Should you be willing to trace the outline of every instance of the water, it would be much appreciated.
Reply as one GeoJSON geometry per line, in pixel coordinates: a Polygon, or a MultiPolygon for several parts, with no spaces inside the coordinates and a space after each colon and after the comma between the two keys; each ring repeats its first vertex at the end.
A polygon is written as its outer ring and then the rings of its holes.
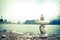
{"type": "MultiPolygon", "coordinates": [[[[31,25],[19,24],[0,24],[0,31],[4,30],[5,28],[8,32],[9,31],[11,30],[16,32],[19,33],[24,33],[28,32],[35,33],[35,34],[39,33],[39,25],[31,25]]],[[[45,25],[45,28],[48,34],[60,34],[60,25],[45,25]]]]}

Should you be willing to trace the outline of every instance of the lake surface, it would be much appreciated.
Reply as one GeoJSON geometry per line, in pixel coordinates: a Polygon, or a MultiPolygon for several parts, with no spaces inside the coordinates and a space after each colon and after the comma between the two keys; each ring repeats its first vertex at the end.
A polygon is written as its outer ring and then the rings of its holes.
{"type": "MultiPolygon", "coordinates": [[[[18,33],[23,33],[30,32],[35,34],[39,33],[39,25],[34,25],[22,24],[0,24],[0,31],[7,29],[5,30],[10,31],[10,30],[14,31],[18,33]]],[[[46,30],[48,34],[60,34],[60,25],[45,25],[45,30],[46,30]]]]}

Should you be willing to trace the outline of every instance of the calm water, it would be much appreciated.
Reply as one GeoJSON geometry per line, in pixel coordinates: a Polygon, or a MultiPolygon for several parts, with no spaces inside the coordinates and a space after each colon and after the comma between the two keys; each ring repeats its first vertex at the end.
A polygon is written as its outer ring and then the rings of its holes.
{"type": "MultiPolygon", "coordinates": [[[[36,34],[39,33],[39,25],[30,25],[18,24],[0,24],[0,31],[4,30],[5,29],[9,31],[9,30],[16,31],[18,33],[22,33],[31,32],[36,34]]],[[[45,28],[48,34],[60,34],[60,25],[45,25],[45,28]]]]}

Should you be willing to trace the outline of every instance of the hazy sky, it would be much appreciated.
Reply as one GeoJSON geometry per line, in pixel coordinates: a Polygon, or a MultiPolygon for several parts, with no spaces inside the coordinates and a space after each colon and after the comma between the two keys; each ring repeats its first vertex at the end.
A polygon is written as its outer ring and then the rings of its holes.
{"type": "Polygon", "coordinates": [[[24,21],[28,19],[31,19],[29,20],[34,19],[35,19],[35,20],[40,18],[41,13],[42,14],[45,16],[45,20],[48,20],[49,21],[55,18],[59,15],[60,15],[59,12],[60,14],[59,10],[60,11],[59,7],[60,9],[60,0],[0,0],[0,16],[3,16],[5,20],[6,19],[11,20],[11,21],[16,22],[19,20],[23,22],[24,21]]]}

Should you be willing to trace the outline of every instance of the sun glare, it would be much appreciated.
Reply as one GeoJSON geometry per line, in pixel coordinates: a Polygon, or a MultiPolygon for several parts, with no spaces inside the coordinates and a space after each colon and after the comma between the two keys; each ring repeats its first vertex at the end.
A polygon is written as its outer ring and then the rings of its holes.
{"type": "Polygon", "coordinates": [[[19,2],[21,3],[17,2],[13,2],[7,6],[4,13],[6,14],[3,16],[7,16],[7,19],[12,20],[15,22],[17,22],[19,20],[23,22],[24,21],[28,19],[31,19],[29,20],[34,19],[39,19],[41,14],[43,14],[45,16],[45,20],[49,20],[49,21],[55,17],[57,12],[57,8],[55,3],[44,2],[46,3],[39,5],[35,4],[37,3],[31,2],[32,3],[28,2],[19,2]]]}

